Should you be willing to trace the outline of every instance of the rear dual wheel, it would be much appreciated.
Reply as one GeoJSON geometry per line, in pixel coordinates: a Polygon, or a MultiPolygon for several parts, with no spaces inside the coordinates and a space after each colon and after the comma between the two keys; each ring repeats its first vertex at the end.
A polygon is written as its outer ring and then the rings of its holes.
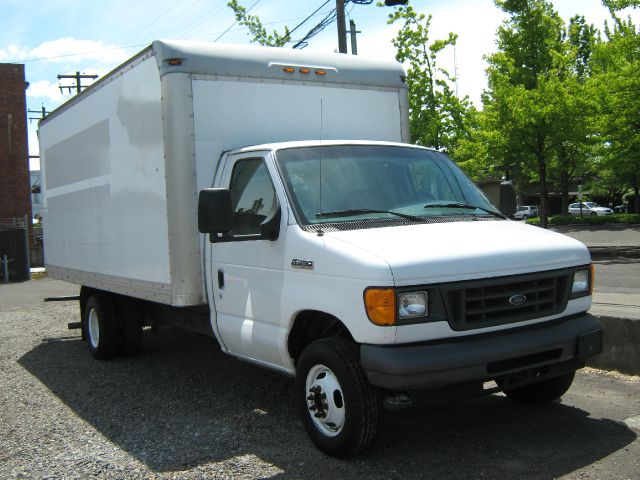
{"type": "Polygon", "coordinates": [[[129,355],[135,354],[140,350],[142,338],[142,328],[137,317],[138,311],[133,306],[124,308],[122,317],[120,318],[115,304],[109,295],[97,293],[87,299],[83,315],[83,327],[90,352],[96,359],[105,360],[113,357],[118,354],[129,355]]]}

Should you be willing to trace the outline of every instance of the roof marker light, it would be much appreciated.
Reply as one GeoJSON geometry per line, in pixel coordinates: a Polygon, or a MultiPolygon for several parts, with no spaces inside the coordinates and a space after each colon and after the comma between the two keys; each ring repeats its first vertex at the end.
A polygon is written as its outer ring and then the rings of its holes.
{"type": "Polygon", "coordinates": [[[288,73],[294,73],[295,71],[295,69],[291,67],[284,67],[283,70],[283,72],[288,73]]]}
{"type": "Polygon", "coordinates": [[[303,74],[308,74],[310,73],[310,69],[306,68],[301,68],[300,67],[299,72],[303,74]]]}
{"type": "Polygon", "coordinates": [[[183,61],[183,59],[179,58],[170,58],[166,60],[169,65],[174,66],[182,65],[183,61]]]}

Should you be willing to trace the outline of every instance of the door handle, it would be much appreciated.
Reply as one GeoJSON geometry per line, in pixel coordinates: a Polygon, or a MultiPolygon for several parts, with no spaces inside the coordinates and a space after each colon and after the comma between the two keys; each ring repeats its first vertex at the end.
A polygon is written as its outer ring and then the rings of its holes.
{"type": "Polygon", "coordinates": [[[217,273],[218,281],[218,285],[219,289],[224,289],[224,273],[222,269],[219,269],[217,273]]]}

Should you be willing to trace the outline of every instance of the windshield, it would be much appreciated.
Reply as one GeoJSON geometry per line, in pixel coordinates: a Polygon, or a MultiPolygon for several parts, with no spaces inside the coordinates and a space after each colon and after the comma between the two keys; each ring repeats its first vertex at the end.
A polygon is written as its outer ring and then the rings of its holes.
{"type": "Polygon", "coordinates": [[[325,146],[284,149],[277,152],[277,163],[299,222],[306,224],[328,223],[368,219],[415,217],[423,218],[437,216],[469,215],[488,216],[497,210],[481,192],[444,154],[424,149],[393,146],[353,145],[349,146],[325,146]]]}

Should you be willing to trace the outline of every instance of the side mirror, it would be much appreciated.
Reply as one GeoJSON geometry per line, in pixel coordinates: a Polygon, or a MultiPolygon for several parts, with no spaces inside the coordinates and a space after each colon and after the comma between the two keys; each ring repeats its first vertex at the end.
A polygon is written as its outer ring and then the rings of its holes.
{"type": "Polygon", "coordinates": [[[503,214],[512,217],[515,212],[517,205],[517,198],[515,189],[511,181],[503,181],[500,185],[500,193],[499,208],[503,214]]]}
{"type": "Polygon", "coordinates": [[[198,205],[198,228],[201,233],[217,234],[219,233],[224,234],[228,232],[232,229],[233,221],[233,215],[230,192],[228,189],[216,188],[211,188],[200,191],[198,205]]]}

